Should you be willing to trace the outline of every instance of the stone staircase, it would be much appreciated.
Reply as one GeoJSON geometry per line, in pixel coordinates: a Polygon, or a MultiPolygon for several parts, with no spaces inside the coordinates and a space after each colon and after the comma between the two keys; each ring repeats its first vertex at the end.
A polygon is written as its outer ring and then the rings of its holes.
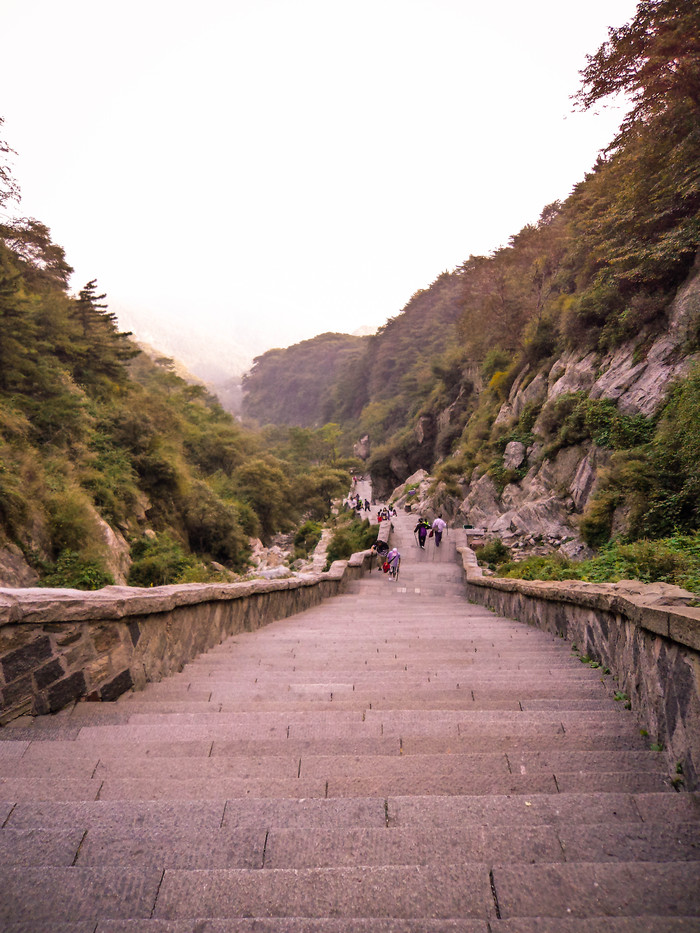
{"type": "Polygon", "coordinates": [[[443,933],[675,933],[700,930],[700,795],[675,792],[659,754],[650,750],[633,714],[614,701],[611,679],[581,663],[562,640],[465,602],[451,535],[421,552],[413,541],[411,515],[394,519],[403,562],[397,582],[375,570],[341,597],[255,632],[238,635],[187,666],[180,674],[109,704],[82,704],[51,717],[18,720],[0,732],[0,931],[42,933],[443,933]]]}

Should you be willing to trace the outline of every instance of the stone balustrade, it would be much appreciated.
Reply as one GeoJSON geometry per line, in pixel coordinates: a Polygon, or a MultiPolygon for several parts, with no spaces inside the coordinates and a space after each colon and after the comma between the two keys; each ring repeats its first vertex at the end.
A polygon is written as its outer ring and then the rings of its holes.
{"type": "Polygon", "coordinates": [[[304,610],[344,590],[348,582],[361,576],[370,563],[370,552],[360,552],[346,561],[336,561],[327,572],[270,581],[262,580],[230,584],[195,584],[142,588],[111,586],[92,592],[63,589],[0,589],[0,725],[26,713],[35,715],[54,712],[79,699],[111,701],[132,687],[138,688],[182,669],[186,662],[237,632],[248,631],[304,610]]]}
{"type": "Polygon", "coordinates": [[[465,573],[467,594],[470,601],[486,606],[499,614],[526,622],[571,641],[584,662],[600,665],[601,677],[607,668],[615,679],[620,700],[637,713],[650,742],[663,746],[671,773],[676,775],[676,785],[692,791],[700,785],[700,610],[694,595],[680,588],[664,583],[644,584],[637,581],[597,584],[579,581],[533,581],[483,576],[471,548],[458,548],[465,573]]]}

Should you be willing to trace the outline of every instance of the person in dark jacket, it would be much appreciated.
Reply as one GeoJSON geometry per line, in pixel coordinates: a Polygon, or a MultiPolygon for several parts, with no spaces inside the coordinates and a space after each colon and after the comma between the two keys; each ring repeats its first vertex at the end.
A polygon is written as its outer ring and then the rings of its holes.
{"type": "Polygon", "coordinates": [[[425,543],[428,532],[430,528],[428,521],[421,517],[414,529],[414,534],[417,534],[418,542],[421,549],[425,549],[425,543]]]}

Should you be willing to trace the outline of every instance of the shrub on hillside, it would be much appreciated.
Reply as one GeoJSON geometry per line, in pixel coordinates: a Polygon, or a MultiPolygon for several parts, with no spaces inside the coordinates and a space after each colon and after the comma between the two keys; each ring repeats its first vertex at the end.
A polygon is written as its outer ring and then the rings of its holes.
{"type": "Polygon", "coordinates": [[[132,564],[128,578],[128,585],[147,587],[172,584],[180,582],[183,575],[192,570],[197,562],[166,532],[152,538],[146,537],[134,543],[131,549],[132,564]]]}
{"type": "Polygon", "coordinates": [[[83,491],[73,487],[68,487],[51,495],[46,501],[46,508],[48,516],[48,527],[54,552],[58,554],[65,550],[79,552],[98,538],[97,520],[93,506],[87,496],[83,491]]]}
{"type": "Polygon", "coordinates": [[[530,580],[556,580],[577,579],[595,582],[615,582],[625,579],[632,579],[647,583],[665,582],[680,586],[700,596],[700,532],[693,535],[680,535],[654,541],[642,540],[627,544],[614,542],[603,547],[596,557],[583,561],[574,561],[556,554],[543,557],[531,557],[517,563],[504,564],[497,569],[502,576],[530,580]]]}
{"type": "Polygon", "coordinates": [[[85,590],[96,590],[115,583],[112,575],[105,571],[98,559],[86,557],[67,549],[62,552],[56,562],[48,567],[43,575],[39,585],[45,587],[55,587],[85,590]]]}
{"type": "Polygon", "coordinates": [[[545,556],[533,556],[519,562],[507,562],[497,567],[499,575],[509,577],[527,580],[552,580],[581,579],[574,562],[559,554],[553,554],[545,556]]]}
{"type": "Polygon", "coordinates": [[[320,523],[312,521],[307,521],[298,529],[294,537],[294,559],[301,559],[307,557],[316,547],[321,538],[322,530],[320,523]]]}
{"type": "Polygon", "coordinates": [[[552,440],[545,452],[547,457],[553,457],[561,449],[589,440],[603,448],[617,450],[631,449],[649,443],[653,436],[655,427],[654,421],[641,415],[624,415],[617,410],[614,402],[608,399],[592,399],[582,392],[563,393],[545,406],[540,417],[540,426],[552,440]]]}
{"type": "Polygon", "coordinates": [[[242,569],[247,555],[247,542],[238,522],[235,508],[218,497],[206,483],[200,481],[193,484],[192,488],[184,502],[183,514],[190,547],[199,553],[207,554],[214,560],[228,563],[242,569]]]}
{"type": "Polygon", "coordinates": [[[377,539],[378,525],[371,525],[368,519],[361,521],[352,516],[340,522],[333,535],[327,551],[327,559],[326,570],[336,560],[347,559],[354,553],[370,549],[377,539]]]}
{"type": "Polygon", "coordinates": [[[512,354],[497,347],[487,351],[484,357],[481,367],[481,375],[485,382],[489,380],[495,375],[500,372],[502,374],[507,370],[512,360],[512,354]]]}
{"type": "Polygon", "coordinates": [[[509,549],[500,539],[497,538],[482,545],[475,547],[474,551],[478,561],[487,564],[491,569],[495,569],[496,566],[510,560],[511,553],[509,549]]]}

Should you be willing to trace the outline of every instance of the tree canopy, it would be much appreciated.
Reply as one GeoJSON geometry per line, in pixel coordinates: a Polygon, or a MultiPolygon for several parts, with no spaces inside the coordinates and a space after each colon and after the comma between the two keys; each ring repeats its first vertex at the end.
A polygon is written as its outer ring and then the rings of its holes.
{"type": "Polygon", "coordinates": [[[621,145],[637,126],[645,124],[669,111],[688,111],[697,115],[700,110],[700,4],[695,0],[641,0],[632,21],[618,28],[610,28],[608,39],[595,54],[587,57],[587,64],[582,73],[582,85],[576,97],[580,106],[585,109],[614,95],[624,95],[632,104],[622,126],[622,133],[612,145],[621,145]]]}

